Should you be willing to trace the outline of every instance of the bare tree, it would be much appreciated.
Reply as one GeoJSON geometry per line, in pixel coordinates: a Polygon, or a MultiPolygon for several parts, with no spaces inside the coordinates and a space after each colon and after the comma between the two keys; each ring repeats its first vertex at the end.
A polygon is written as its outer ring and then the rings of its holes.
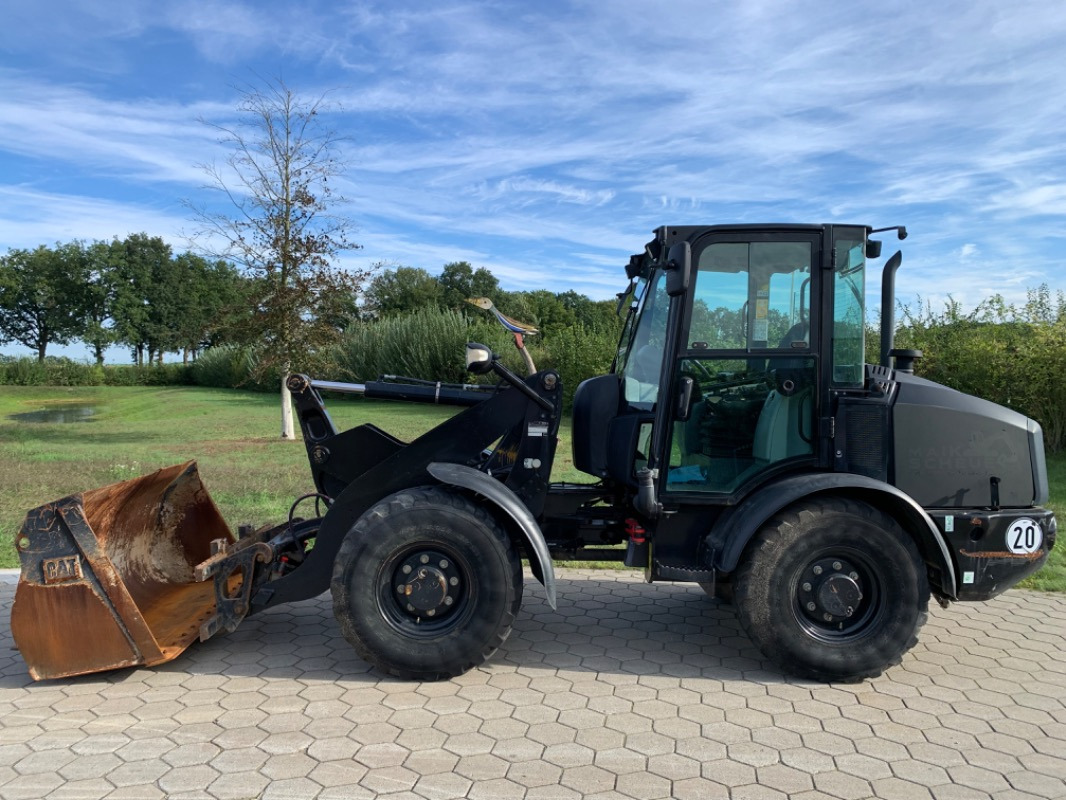
{"type": "Polygon", "coordinates": [[[323,114],[330,109],[324,95],[310,101],[299,96],[278,78],[261,88],[247,88],[238,106],[238,119],[230,126],[204,121],[221,134],[220,142],[232,150],[224,165],[201,165],[209,179],[208,188],[224,194],[226,211],[188,203],[200,225],[195,237],[196,245],[211,256],[236,262],[251,280],[254,312],[247,323],[246,339],[256,345],[260,371],[279,369],[281,375],[282,439],[295,439],[291,401],[285,379],[291,370],[311,371],[340,332],[333,322],[340,316],[336,307],[347,305],[366,277],[366,273],[338,268],[334,262],[339,253],[360,247],[349,240],[355,226],[337,210],[344,200],[331,192],[329,181],[342,173],[345,165],[338,159],[339,140],[335,132],[324,125],[323,114]]]}

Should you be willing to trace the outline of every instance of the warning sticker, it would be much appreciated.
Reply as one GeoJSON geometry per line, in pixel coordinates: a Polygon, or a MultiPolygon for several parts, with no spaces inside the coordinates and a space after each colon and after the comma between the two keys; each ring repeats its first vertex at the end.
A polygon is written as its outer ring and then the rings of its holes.
{"type": "Polygon", "coordinates": [[[527,435],[530,437],[543,437],[548,435],[548,422],[534,421],[528,424],[527,431],[527,435]]]}

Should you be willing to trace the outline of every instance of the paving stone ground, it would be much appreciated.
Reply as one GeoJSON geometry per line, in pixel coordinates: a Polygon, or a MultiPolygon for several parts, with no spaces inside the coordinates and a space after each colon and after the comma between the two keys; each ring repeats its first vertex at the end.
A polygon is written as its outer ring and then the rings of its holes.
{"type": "Polygon", "coordinates": [[[934,607],[918,647],[884,677],[856,685],[825,685],[787,678],[770,667],[740,630],[733,611],[688,585],[645,584],[631,572],[559,570],[559,610],[547,607],[541,587],[527,576],[525,601],[514,633],[489,665],[447,682],[421,683],[382,678],[356,657],[341,636],[326,596],[262,613],[231,634],[197,645],[171,665],[33,684],[11,639],[9,619],[14,587],[11,575],[0,580],[0,798],[174,798],[317,798],[556,800],[831,798],[933,798],[937,800],[1066,798],[1066,596],[1013,591],[988,603],[934,607]]]}

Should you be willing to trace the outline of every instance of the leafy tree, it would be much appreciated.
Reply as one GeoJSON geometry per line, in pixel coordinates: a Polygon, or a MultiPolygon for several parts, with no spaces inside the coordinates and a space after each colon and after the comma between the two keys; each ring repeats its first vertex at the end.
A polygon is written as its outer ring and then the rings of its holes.
{"type": "Polygon", "coordinates": [[[176,294],[183,290],[171,280],[170,267],[172,252],[170,247],[161,237],[150,237],[145,233],[137,233],[111,243],[111,256],[114,273],[114,298],[112,312],[116,341],[127,344],[131,348],[135,364],[142,365],[161,358],[163,351],[174,349],[174,336],[170,326],[175,316],[173,309],[176,294]]]}
{"type": "Polygon", "coordinates": [[[170,330],[173,349],[182,351],[184,364],[206,344],[224,340],[229,329],[241,323],[245,287],[237,270],[225,261],[210,262],[196,254],[183,253],[172,260],[164,287],[168,302],[160,322],[170,330]]]}
{"type": "Polygon", "coordinates": [[[500,299],[499,282],[491,272],[484,268],[475,269],[466,261],[446,263],[438,280],[442,290],[442,302],[444,307],[456,310],[468,310],[469,306],[465,303],[466,299],[474,297],[488,297],[495,302],[500,299]]]}
{"type": "Polygon", "coordinates": [[[41,246],[32,251],[23,249],[9,250],[6,256],[0,257],[0,341],[15,341],[37,352],[38,361],[44,361],[48,344],[65,344],[84,333],[84,287],[87,281],[84,259],[79,257],[78,247],[57,245],[56,250],[41,246]]]}
{"type": "Polygon", "coordinates": [[[225,212],[201,206],[190,206],[201,226],[198,240],[205,253],[236,262],[250,279],[253,314],[247,321],[246,337],[257,344],[260,368],[281,367],[282,438],[295,439],[291,402],[284,378],[292,367],[309,368],[341,334],[333,323],[365,278],[365,273],[343,270],[334,265],[339,253],[359,247],[351,241],[352,223],[338,212],[342,199],[333,194],[329,183],[342,172],[336,134],[322,125],[327,106],[325,97],[305,100],[278,78],[261,89],[248,88],[238,106],[238,119],[231,125],[209,124],[221,134],[221,142],[231,150],[224,169],[211,164],[203,167],[212,185],[230,204],[225,212]]]}
{"type": "Polygon", "coordinates": [[[393,270],[380,273],[372,279],[365,293],[365,307],[367,312],[378,317],[410,312],[428,308],[437,308],[441,306],[444,292],[442,285],[436,278],[424,269],[400,266],[393,270]]]}
{"type": "Polygon", "coordinates": [[[538,290],[524,293],[527,302],[531,307],[533,314],[532,322],[538,326],[545,337],[551,337],[555,332],[573,328],[577,323],[577,316],[573,309],[568,307],[560,300],[558,296],[546,290],[538,290]]]}
{"type": "Polygon", "coordinates": [[[103,365],[105,349],[117,341],[117,335],[113,327],[107,324],[112,318],[117,289],[115,251],[110,243],[97,241],[84,248],[83,253],[87,268],[87,282],[84,287],[85,297],[85,328],[81,336],[84,342],[93,348],[96,365],[103,365]]]}
{"type": "Polygon", "coordinates": [[[578,322],[587,329],[608,333],[616,335],[620,332],[621,320],[617,312],[617,302],[612,300],[594,301],[586,296],[571,290],[557,295],[558,299],[563,306],[574,312],[578,322]]]}

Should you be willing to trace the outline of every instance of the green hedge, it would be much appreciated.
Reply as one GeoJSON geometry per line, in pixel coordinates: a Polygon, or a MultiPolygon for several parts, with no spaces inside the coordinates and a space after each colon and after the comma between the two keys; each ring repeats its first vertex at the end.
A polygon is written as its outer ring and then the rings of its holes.
{"type": "MultiPolygon", "coordinates": [[[[513,337],[493,320],[473,320],[458,312],[430,308],[406,315],[356,323],[347,331],[335,357],[339,378],[361,383],[388,374],[458,383],[479,380],[465,369],[465,344],[471,340],[490,346],[508,367],[523,376],[528,368],[515,347],[513,337]]],[[[607,372],[616,350],[617,336],[612,332],[591,330],[578,323],[572,327],[557,329],[549,337],[531,336],[524,341],[538,369],[556,369],[563,380],[565,405],[569,408],[575,388],[584,379],[607,372]]]]}
{"type": "Polygon", "coordinates": [[[507,346],[512,337],[494,323],[472,322],[464,315],[451,310],[428,308],[407,315],[386,317],[378,320],[357,322],[347,330],[334,358],[339,379],[360,382],[372,380],[386,374],[457,383],[472,382],[474,378],[465,370],[465,346],[468,341],[478,341],[491,347],[505,357],[508,364],[518,368],[517,359],[508,358],[507,346]]]}
{"type": "Polygon", "coordinates": [[[280,384],[280,371],[275,368],[260,369],[259,361],[252,348],[234,345],[225,345],[208,349],[202,353],[190,367],[192,382],[201,386],[224,388],[238,388],[266,392],[278,391],[280,384]]]}
{"type": "Polygon", "coordinates": [[[156,364],[144,366],[128,365],[96,365],[61,357],[49,357],[42,361],[28,357],[14,357],[0,356],[0,385],[67,386],[141,386],[186,385],[193,383],[190,368],[182,364],[156,364]]]}
{"type": "Polygon", "coordinates": [[[922,349],[924,357],[916,363],[915,374],[1016,410],[1041,423],[1046,448],[1054,453],[1066,449],[1066,309],[1061,293],[1057,308],[1050,302],[1046,288],[1030,292],[1030,302],[1022,310],[1005,304],[1000,298],[992,298],[970,313],[963,313],[955,303],[949,303],[943,312],[934,312],[928,306],[918,311],[905,310],[904,324],[896,334],[895,347],[922,349]]]}

